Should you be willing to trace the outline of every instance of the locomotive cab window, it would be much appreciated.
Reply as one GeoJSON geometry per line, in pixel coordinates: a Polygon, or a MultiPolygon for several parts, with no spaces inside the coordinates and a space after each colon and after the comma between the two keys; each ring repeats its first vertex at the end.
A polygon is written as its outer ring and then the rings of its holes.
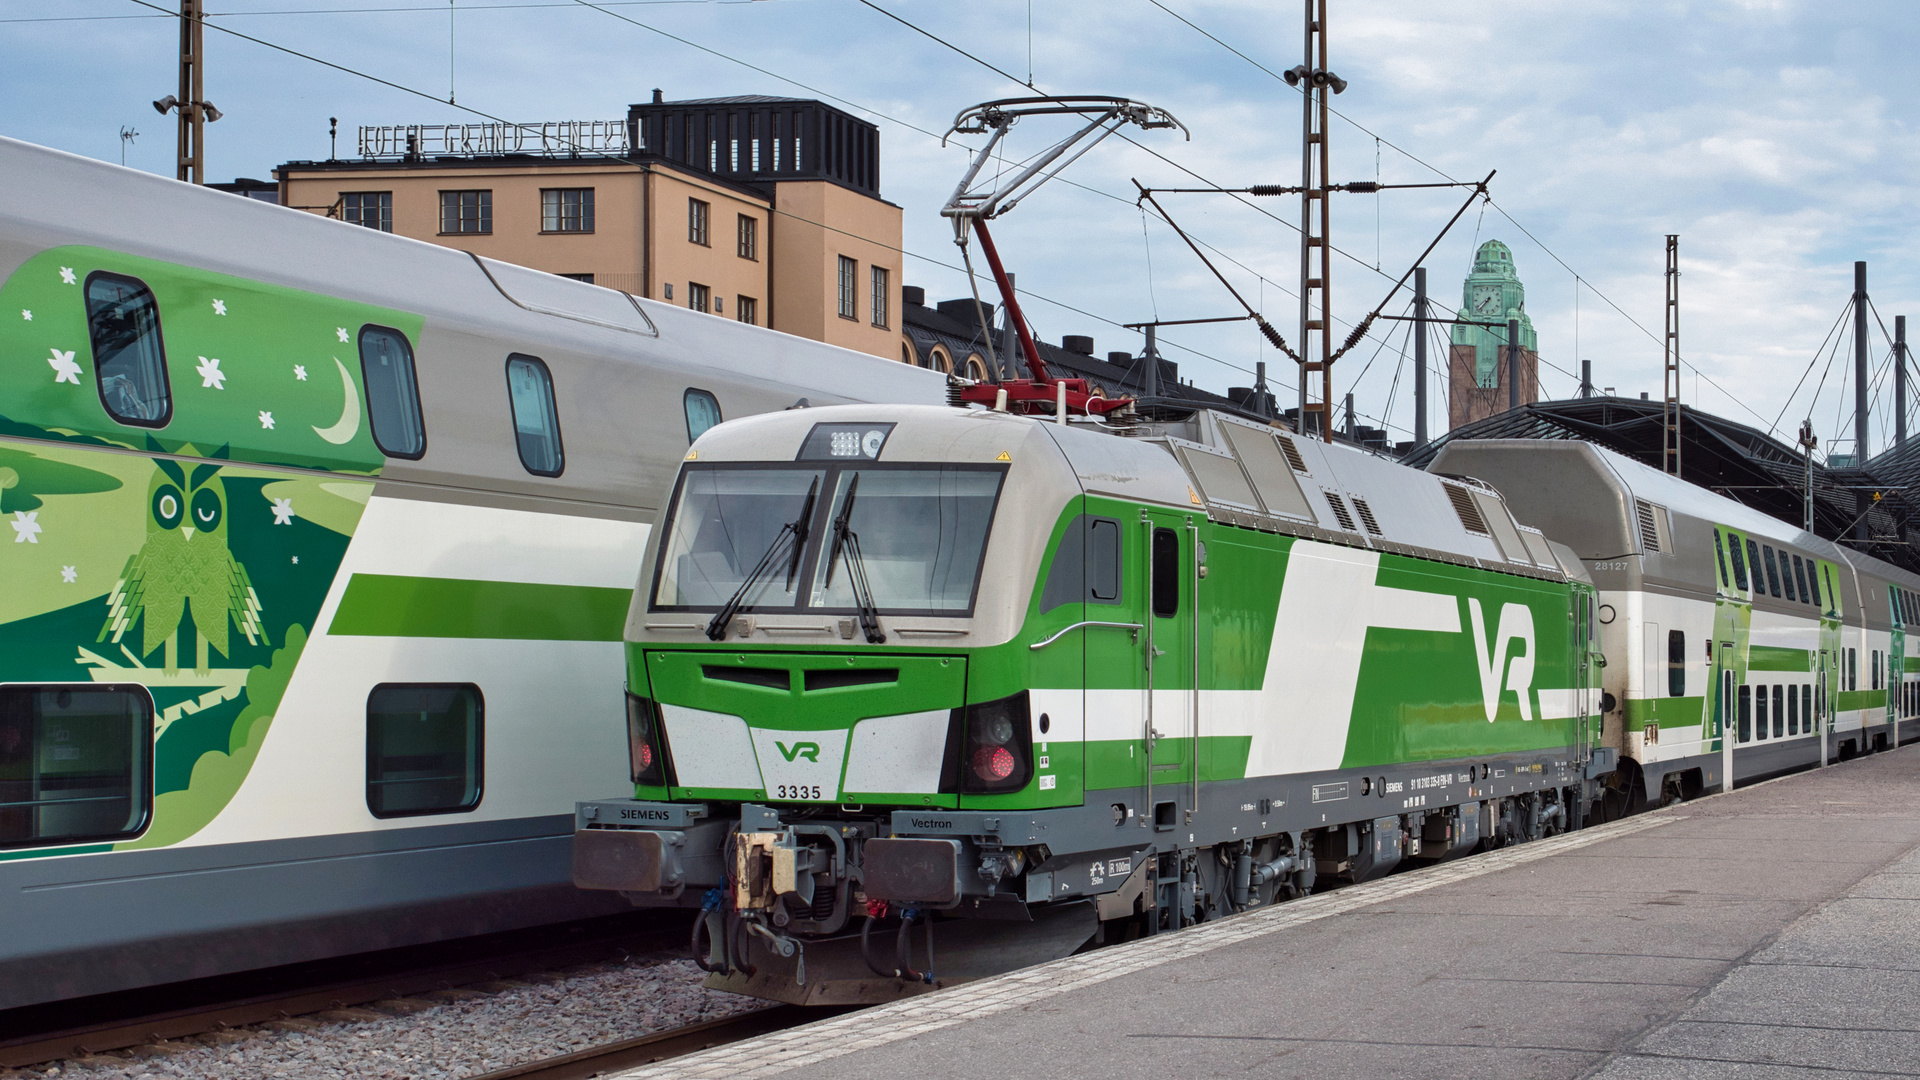
{"type": "Polygon", "coordinates": [[[358,339],[372,435],[380,450],[389,457],[417,459],[423,456],[426,443],[411,348],[404,334],[396,330],[369,325],[362,328],[358,339]]]}
{"type": "Polygon", "coordinates": [[[378,684],[368,697],[366,750],[368,810],[377,818],[383,818],[469,811],[480,803],[483,778],[483,699],[479,688],[471,684],[378,684]]]}
{"type": "Polygon", "coordinates": [[[723,419],[721,409],[716,397],[710,391],[690,387],[683,396],[683,407],[689,442],[693,442],[707,430],[721,423],[723,419]]]}
{"type": "Polygon", "coordinates": [[[11,685],[0,688],[0,848],[134,837],[144,828],[151,811],[153,707],[144,687],[89,684],[60,686],[11,685]]]}
{"type": "Polygon", "coordinates": [[[507,359],[506,370],[510,409],[520,458],[528,471],[539,476],[558,477],[564,469],[564,457],[551,374],[543,361],[536,357],[514,354],[507,359]]]}
{"type": "Polygon", "coordinates": [[[1118,602],[1120,596],[1121,556],[1119,522],[1107,519],[1095,519],[1090,525],[1088,549],[1089,556],[1088,579],[1089,595],[1092,602],[1109,603],[1118,602]]]}
{"type": "MultiPolygon", "coordinates": [[[[165,427],[171,416],[171,402],[162,334],[156,302],[148,288],[137,279],[104,273],[89,274],[84,293],[98,391],[103,405],[114,419],[126,425],[155,428],[165,427]]],[[[63,380],[79,383],[79,375],[70,355],[55,351],[56,382],[63,380]],[[60,366],[63,359],[72,369],[60,366]]]]}
{"type": "Polygon", "coordinates": [[[1151,546],[1152,591],[1151,604],[1153,614],[1158,617],[1172,617],[1178,613],[1180,601],[1180,575],[1181,553],[1177,534],[1172,529],[1158,528],[1153,531],[1151,546]]]}

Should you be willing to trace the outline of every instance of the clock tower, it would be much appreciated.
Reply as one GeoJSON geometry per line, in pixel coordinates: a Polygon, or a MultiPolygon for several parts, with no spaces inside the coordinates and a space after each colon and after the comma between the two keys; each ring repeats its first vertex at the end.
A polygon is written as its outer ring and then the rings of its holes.
{"type": "Polygon", "coordinates": [[[1463,282],[1463,305],[1456,316],[1461,322],[1453,326],[1449,354],[1449,417],[1451,429],[1508,410],[1509,404],[1506,345],[1508,319],[1519,320],[1519,400],[1523,405],[1539,401],[1537,336],[1524,307],[1524,286],[1518,279],[1511,250],[1499,240],[1489,240],[1477,250],[1472,271],[1463,282]]]}

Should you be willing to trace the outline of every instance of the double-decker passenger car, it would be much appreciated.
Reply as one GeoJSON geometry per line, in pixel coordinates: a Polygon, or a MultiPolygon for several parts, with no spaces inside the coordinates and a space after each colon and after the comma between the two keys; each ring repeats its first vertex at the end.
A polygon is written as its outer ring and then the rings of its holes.
{"type": "Polygon", "coordinates": [[[0,964],[0,1008],[627,909],[569,885],[570,806],[577,796],[621,783],[621,629],[649,524],[691,439],[720,418],[819,400],[941,401],[937,374],[311,215],[0,138],[0,519],[0,964]]]}
{"type": "Polygon", "coordinates": [[[1520,515],[1579,552],[1598,589],[1600,637],[1605,655],[1605,742],[1623,755],[1622,792],[1637,802],[1688,795],[1722,785],[1723,750],[1730,750],[1736,782],[1895,745],[1901,722],[1911,736],[1918,711],[1904,627],[1920,615],[1920,577],[1590,443],[1555,440],[1464,440],[1444,446],[1429,468],[1437,472],[1470,474],[1498,486],[1520,515]],[[1723,729],[1733,732],[1731,747],[1720,741],[1723,729]]]}

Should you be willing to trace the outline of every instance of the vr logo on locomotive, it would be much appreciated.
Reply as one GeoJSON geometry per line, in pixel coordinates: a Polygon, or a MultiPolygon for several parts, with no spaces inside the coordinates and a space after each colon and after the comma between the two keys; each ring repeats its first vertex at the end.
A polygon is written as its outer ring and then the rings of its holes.
{"type": "Polygon", "coordinates": [[[1489,723],[1495,720],[1502,691],[1501,678],[1505,673],[1505,689],[1515,693],[1522,720],[1528,722],[1534,720],[1529,693],[1534,675],[1536,648],[1532,610],[1524,604],[1503,603],[1495,637],[1490,644],[1480,601],[1476,598],[1466,598],[1479,670],[1485,715],[1489,723]],[[1524,653],[1508,657],[1508,645],[1516,640],[1524,646],[1524,653]]]}

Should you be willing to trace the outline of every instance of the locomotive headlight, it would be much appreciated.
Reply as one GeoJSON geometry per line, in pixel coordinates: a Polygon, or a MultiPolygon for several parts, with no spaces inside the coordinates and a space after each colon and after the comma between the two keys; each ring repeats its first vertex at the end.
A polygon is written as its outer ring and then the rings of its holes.
{"type": "Polygon", "coordinates": [[[629,693],[626,696],[631,780],[637,785],[668,786],[669,782],[663,734],[659,726],[657,705],[649,699],[629,693]]]}
{"type": "Polygon", "coordinates": [[[972,793],[1002,793],[1020,790],[1030,782],[1032,774],[1032,735],[1027,695],[1024,691],[1008,697],[953,710],[949,730],[947,765],[943,770],[942,790],[972,793]]]}

